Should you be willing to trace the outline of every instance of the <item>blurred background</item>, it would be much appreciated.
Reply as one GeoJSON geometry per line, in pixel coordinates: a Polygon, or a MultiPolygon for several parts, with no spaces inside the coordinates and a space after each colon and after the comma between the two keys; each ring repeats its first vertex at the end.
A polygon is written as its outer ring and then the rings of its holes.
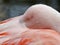
{"type": "Polygon", "coordinates": [[[14,17],[24,14],[24,13],[27,9],[28,8],[32,5],[37,4],[45,4],[50,6],[54,8],[60,12],[60,0],[0,0],[0,21],[13,17],[14,17]]]}

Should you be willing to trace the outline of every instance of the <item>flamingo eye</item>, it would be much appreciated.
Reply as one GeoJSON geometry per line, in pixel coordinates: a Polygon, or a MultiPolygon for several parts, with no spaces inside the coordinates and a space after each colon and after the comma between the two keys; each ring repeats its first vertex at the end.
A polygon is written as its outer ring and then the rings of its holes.
{"type": "Polygon", "coordinates": [[[34,17],[32,16],[28,17],[24,20],[27,21],[29,21],[34,17]]]}

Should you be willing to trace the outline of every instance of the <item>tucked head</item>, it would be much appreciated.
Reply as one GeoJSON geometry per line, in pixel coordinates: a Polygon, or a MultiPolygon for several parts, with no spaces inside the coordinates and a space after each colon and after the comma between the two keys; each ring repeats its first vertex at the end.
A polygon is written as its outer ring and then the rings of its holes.
{"type": "Polygon", "coordinates": [[[40,4],[36,4],[38,5],[34,5],[27,9],[27,10],[24,14],[23,19],[27,27],[32,28],[49,28],[53,27],[53,24],[54,26],[59,16],[59,12],[52,8],[52,7],[46,5],[40,4]]]}

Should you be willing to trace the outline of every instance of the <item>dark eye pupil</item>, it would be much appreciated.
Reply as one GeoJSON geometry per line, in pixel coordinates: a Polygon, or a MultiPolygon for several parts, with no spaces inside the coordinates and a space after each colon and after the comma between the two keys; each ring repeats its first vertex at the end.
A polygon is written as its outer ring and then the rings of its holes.
{"type": "Polygon", "coordinates": [[[27,18],[26,21],[28,21],[32,18],[27,18]]]}
{"type": "Polygon", "coordinates": [[[24,20],[26,21],[30,21],[33,17],[33,16],[29,17],[28,17],[24,20]]]}

